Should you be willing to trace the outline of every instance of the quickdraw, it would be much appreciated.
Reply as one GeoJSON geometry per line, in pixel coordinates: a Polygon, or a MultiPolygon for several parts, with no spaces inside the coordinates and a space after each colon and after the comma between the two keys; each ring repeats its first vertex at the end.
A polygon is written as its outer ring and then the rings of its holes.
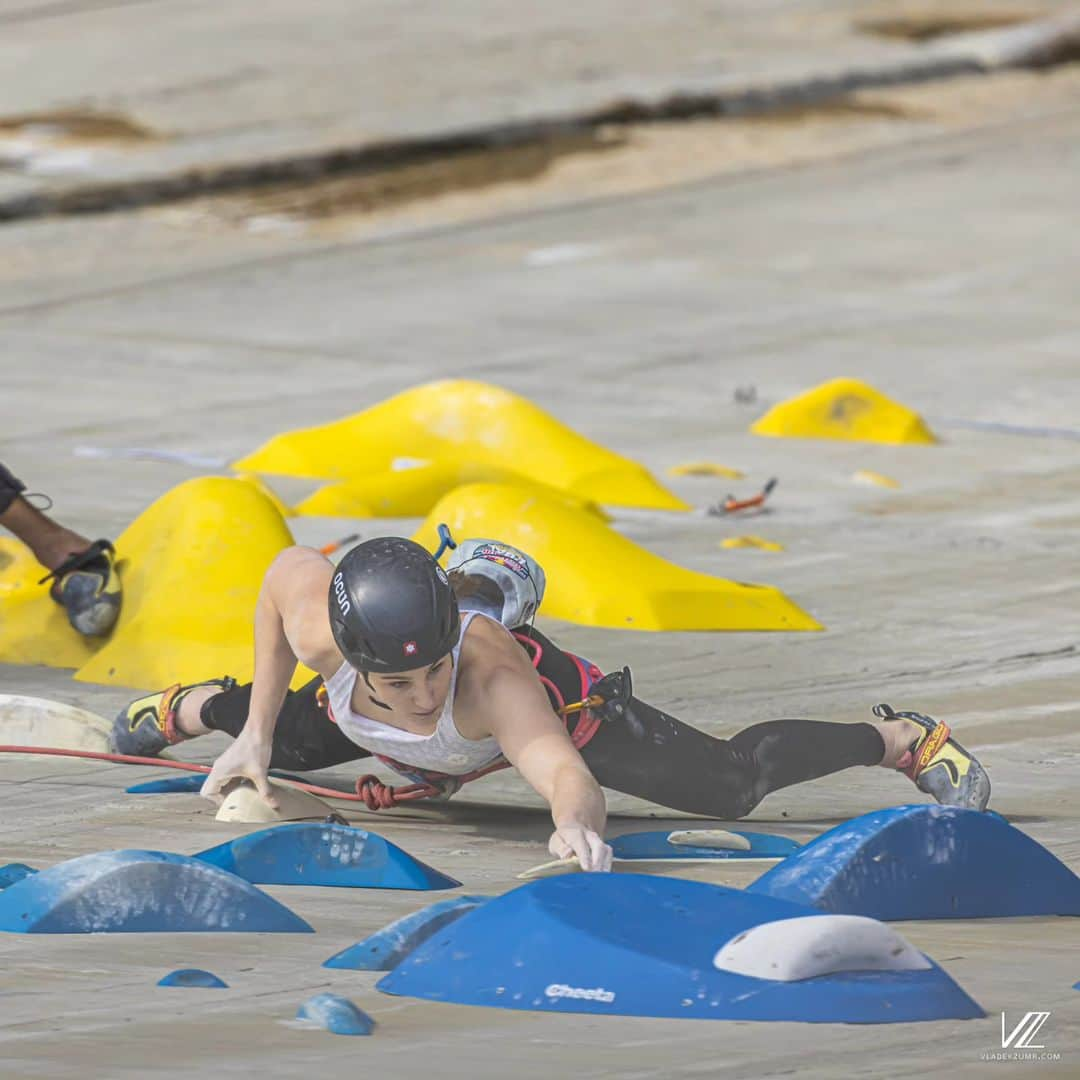
{"type": "Polygon", "coordinates": [[[732,495],[728,495],[724,501],[708,508],[707,513],[711,516],[718,516],[761,507],[775,488],[778,482],[777,478],[771,478],[756,495],[743,499],[737,499],[732,495]]]}

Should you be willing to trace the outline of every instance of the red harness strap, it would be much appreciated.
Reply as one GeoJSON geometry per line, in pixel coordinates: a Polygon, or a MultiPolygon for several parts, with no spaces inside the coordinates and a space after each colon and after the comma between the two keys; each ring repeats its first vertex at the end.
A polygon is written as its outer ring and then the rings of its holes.
{"type": "MultiPolygon", "coordinates": [[[[590,742],[602,724],[602,718],[589,707],[574,709],[571,705],[571,710],[577,712],[577,720],[570,734],[573,744],[580,750],[590,742]]],[[[604,676],[597,666],[574,654],[568,654],[579,670],[581,681],[581,701],[585,701],[589,696],[592,685],[604,676]]],[[[565,713],[557,710],[568,721],[569,711],[565,713]]]]}

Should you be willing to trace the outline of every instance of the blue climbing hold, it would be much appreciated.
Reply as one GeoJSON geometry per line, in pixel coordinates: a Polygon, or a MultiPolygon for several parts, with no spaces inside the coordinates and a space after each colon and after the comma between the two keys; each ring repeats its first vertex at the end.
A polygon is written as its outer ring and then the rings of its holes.
{"type": "Polygon", "coordinates": [[[0,889],[4,889],[22,880],[28,876],[37,873],[35,869],[24,864],[18,863],[11,863],[0,867],[0,889]]]}
{"type": "Polygon", "coordinates": [[[1080,915],[1080,879],[1054,855],[998,815],[938,805],[912,805],[872,812],[833,828],[760,877],[747,889],[748,893],[811,905],[822,911],[867,916],[881,920],[903,920],[1054,915],[1080,915]]]}
{"type": "Polygon", "coordinates": [[[289,823],[263,829],[202,852],[195,857],[257,884],[301,885],[418,890],[434,890],[458,887],[461,883],[428,866],[376,834],[348,826],[324,823],[289,823]]]}
{"type": "Polygon", "coordinates": [[[203,773],[178,776],[138,783],[126,788],[126,793],[139,794],[160,794],[194,792],[200,791],[207,777],[203,773]]]}
{"type": "Polygon", "coordinates": [[[362,941],[345,949],[323,962],[324,967],[342,969],[374,971],[389,971],[417,947],[437,932],[487,901],[487,896],[459,896],[437,902],[392,922],[362,941]]]}
{"type": "Polygon", "coordinates": [[[71,859],[27,877],[0,893],[0,931],[19,933],[85,933],[238,931],[253,932],[313,932],[312,928],[290,910],[243,879],[195,859],[170,853],[138,850],[98,852],[71,859]]]}
{"type": "Polygon", "coordinates": [[[680,879],[632,874],[584,874],[538,880],[492,899],[429,938],[377,983],[380,991],[431,1000],[514,1009],[684,1018],[869,1023],[981,1017],[984,1012],[938,967],[928,960],[923,970],[852,970],[783,982],[719,969],[714,963],[720,949],[747,930],[770,922],[815,916],[813,909],[768,897],[680,879]]]}
{"type": "Polygon", "coordinates": [[[227,984],[217,976],[206,970],[190,968],[192,969],[178,969],[164,976],[156,985],[165,987],[227,988],[227,984]]]}
{"type": "Polygon", "coordinates": [[[677,845],[669,842],[670,830],[629,833],[615,838],[610,841],[615,858],[627,860],[685,859],[732,859],[753,860],[785,858],[801,847],[796,841],[777,835],[754,832],[736,831],[736,835],[743,837],[750,843],[750,850],[737,850],[681,844],[677,845]]]}
{"type": "MultiPolygon", "coordinates": [[[[162,794],[196,792],[200,791],[206,778],[205,774],[199,773],[178,776],[138,783],[126,788],[126,793],[141,794],[162,794]]],[[[303,778],[290,774],[274,771],[269,774],[274,777],[302,782],[303,778]]]]}
{"type": "Polygon", "coordinates": [[[350,1001],[342,996],[329,993],[322,993],[309,998],[298,1009],[296,1018],[310,1021],[319,1025],[332,1033],[342,1035],[370,1035],[375,1025],[374,1020],[350,1001]]]}

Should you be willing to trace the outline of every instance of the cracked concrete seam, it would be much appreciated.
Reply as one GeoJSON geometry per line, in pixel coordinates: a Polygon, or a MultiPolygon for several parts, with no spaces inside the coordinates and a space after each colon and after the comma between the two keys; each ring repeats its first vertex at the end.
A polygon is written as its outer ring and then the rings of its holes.
{"type": "Polygon", "coordinates": [[[76,183],[50,191],[35,191],[0,199],[0,224],[36,218],[123,211],[204,196],[347,175],[370,174],[482,152],[493,153],[593,133],[604,127],[686,120],[708,116],[748,117],[834,102],[861,90],[917,84],[969,75],[987,75],[1012,68],[1055,66],[1080,56],[1080,16],[1078,12],[998,29],[956,35],[913,48],[912,54],[892,61],[789,80],[764,80],[716,90],[672,90],[653,98],[628,98],[606,106],[563,115],[547,116],[283,157],[194,167],[173,173],[137,176],[125,180],[76,183]]]}

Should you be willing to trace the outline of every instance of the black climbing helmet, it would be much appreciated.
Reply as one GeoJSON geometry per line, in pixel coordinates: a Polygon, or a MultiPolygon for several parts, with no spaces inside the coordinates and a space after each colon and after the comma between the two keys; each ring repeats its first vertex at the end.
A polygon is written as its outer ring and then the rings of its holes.
{"type": "Polygon", "coordinates": [[[425,547],[401,537],[384,537],[366,541],[351,549],[341,560],[332,579],[329,594],[329,616],[333,636],[344,657],[357,670],[367,673],[393,673],[429,666],[451,652],[460,638],[460,618],[457,602],[446,574],[425,547]]]}

